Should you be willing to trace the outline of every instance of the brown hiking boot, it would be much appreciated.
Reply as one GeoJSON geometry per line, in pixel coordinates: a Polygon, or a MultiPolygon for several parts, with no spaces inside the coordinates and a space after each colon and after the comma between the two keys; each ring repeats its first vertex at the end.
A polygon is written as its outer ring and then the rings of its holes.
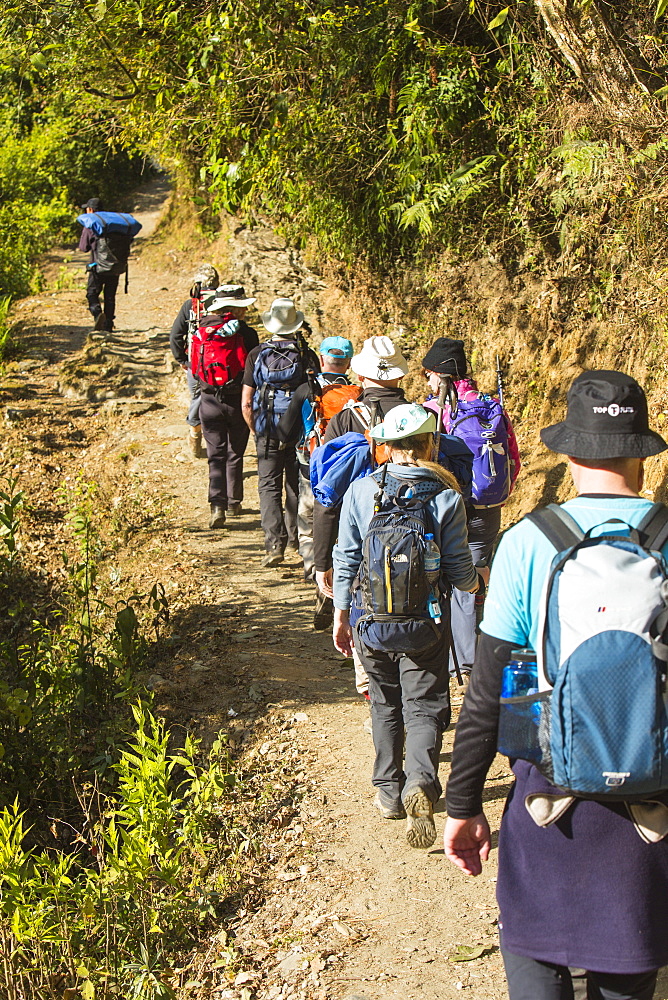
{"type": "Polygon", "coordinates": [[[409,845],[416,848],[430,848],[436,841],[436,829],[433,817],[433,805],[422,787],[416,786],[403,795],[403,803],[407,816],[407,822],[406,835],[409,845]]]}
{"type": "Polygon", "coordinates": [[[201,429],[195,430],[191,428],[188,435],[188,449],[193,458],[198,459],[202,457],[202,436],[201,429]]]}
{"type": "Polygon", "coordinates": [[[261,561],[260,565],[263,567],[275,567],[281,564],[284,560],[283,551],[277,547],[270,550],[261,561]]]}
{"type": "Polygon", "coordinates": [[[229,517],[237,517],[242,515],[243,511],[241,501],[237,502],[228,502],[228,506],[227,513],[229,517]]]}
{"type": "Polygon", "coordinates": [[[403,807],[400,803],[394,806],[385,806],[382,801],[380,792],[377,792],[373,804],[384,819],[393,820],[400,820],[405,818],[406,814],[403,807]]]}

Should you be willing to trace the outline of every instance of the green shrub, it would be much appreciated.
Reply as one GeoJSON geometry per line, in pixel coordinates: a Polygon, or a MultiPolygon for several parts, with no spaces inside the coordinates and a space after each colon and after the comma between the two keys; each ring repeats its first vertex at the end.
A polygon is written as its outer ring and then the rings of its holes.
{"type": "MultiPolygon", "coordinates": [[[[82,795],[89,810],[84,831],[77,836],[77,851],[66,853],[27,850],[24,817],[16,802],[0,812],[0,945],[4,954],[0,969],[0,993],[9,1000],[35,1000],[76,989],[79,996],[90,999],[99,996],[162,1000],[175,997],[174,959],[195,945],[200,929],[215,912],[216,889],[206,894],[205,856],[212,848],[213,827],[225,826],[230,850],[235,843],[235,832],[226,821],[235,775],[221,742],[215,742],[207,763],[198,764],[198,744],[190,738],[177,753],[169,753],[164,726],[139,705],[133,709],[137,732],[115,766],[119,779],[115,795],[101,797],[93,787],[82,795]]],[[[222,949],[230,962],[233,953],[222,949]]]]}

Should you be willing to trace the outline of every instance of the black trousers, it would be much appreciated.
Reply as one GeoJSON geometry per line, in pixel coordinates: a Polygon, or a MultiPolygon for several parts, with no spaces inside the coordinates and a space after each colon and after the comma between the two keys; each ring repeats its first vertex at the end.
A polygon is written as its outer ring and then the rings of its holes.
{"type": "Polygon", "coordinates": [[[209,486],[208,499],[210,504],[226,509],[229,503],[240,503],[243,498],[243,458],[250,432],[241,412],[241,396],[240,392],[221,399],[212,394],[202,391],[199,414],[203,437],[206,443],[209,471],[209,486]]]}
{"type": "Polygon", "coordinates": [[[299,473],[295,447],[291,445],[281,447],[278,441],[270,438],[267,446],[267,437],[257,437],[256,441],[258,468],[258,488],[260,503],[261,522],[265,537],[265,547],[267,551],[277,548],[284,551],[288,543],[297,547],[297,519],[299,488],[299,473]],[[285,506],[283,502],[283,490],[285,486],[285,506]]]}
{"type": "Polygon", "coordinates": [[[88,270],[88,281],[86,295],[89,309],[94,318],[103,311],[110,329],[115,317],[115,309],[116,295],[120,276],[107,273],[97,273],[96,268],[88,270]],[[104,299],[104,307],[100,302],[100,294],[104,299]]]}
{"type": "MultiPolygon", "coordinates": [[[[573,980],[567,967],[519,956],[501,947],[510,1000],[574,1000],[573,980]]],[[[639,974],[616,974],[586,971],[586,1000],[652,1000],[657,978],[657,970],[639,974]]]]}

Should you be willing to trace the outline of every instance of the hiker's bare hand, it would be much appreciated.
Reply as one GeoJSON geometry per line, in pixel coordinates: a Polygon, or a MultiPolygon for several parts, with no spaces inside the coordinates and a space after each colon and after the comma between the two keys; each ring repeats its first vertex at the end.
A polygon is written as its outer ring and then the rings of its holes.
{"type": "Polygon", "coordinates": [[[333,569],[322,572],[316,572],[316,583],[320,591],[327,597],[333,600],[333,569]]]}
{"type": "Polygon", "coordinates": [[[343,611],[339,609],[335,609],[334,613],[333,636],[334,647],[343,655],[347,657],[352,657],[353,648],[352,637],[352,629],[349,623],[349,616],[347,611],[343,611]]]}
{"type": "Polygon", "coordinates": [[[483,812],[469,819],[456,819],[451,817],[447,819],[444,831],[444,851],[447,858],[454,864],[467,873],[474,876],[479,875],[482,870],[482,863],[488,859],[491,843],[491,835],[489,825],[483,812]]]}
{"type": "Polygon", "coordinates": [[[482,566],[480,567],[476,567],[477,572],[482,579],[486,587],[488,586],[490,577],[490,566],[482,566]]]}

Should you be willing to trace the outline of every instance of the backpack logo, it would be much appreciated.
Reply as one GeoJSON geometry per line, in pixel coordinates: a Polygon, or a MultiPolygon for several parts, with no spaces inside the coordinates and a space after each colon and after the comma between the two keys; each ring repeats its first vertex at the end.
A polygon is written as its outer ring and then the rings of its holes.
{"type": "Polygon", "coordinates": [[[630,777],[630,772],[609,772],[603,771],[602,775],[606,780],[605,784],[609,787],[620,787],[625,783],[626,779],[630,777]]]}

